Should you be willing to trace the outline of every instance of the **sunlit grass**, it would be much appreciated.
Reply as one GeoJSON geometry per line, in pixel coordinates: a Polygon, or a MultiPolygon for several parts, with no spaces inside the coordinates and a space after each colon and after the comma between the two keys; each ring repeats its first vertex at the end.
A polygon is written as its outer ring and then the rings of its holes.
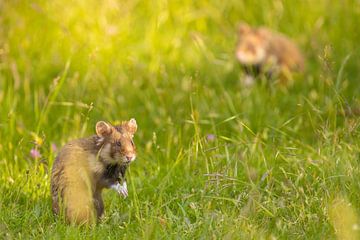
{"type": "Polygon", "coordinates": [[[182,1],[178,2],[156,1],[78,1],[0,1],[0,238],[30,238],[113,238],[152,239],[156,238],[293,239],[332,239],[358,236],[358,221],[360,212],[359,117],[353,114],[359,111],[359,33],[360,5],[356,0],[336,1],[182,1]],[[129,199],[123,199],[111,191],[104,191],[106,216],[96,227],[88,229],[68,226],[52,215],[49,188],[49,170],[59,148],[68,140],[93,134],[96,120],[118,121],[131,118],[137,118],[139,129],[135,139],[138,149],[138,157],[129,170],[129,199]],[[241,70],[234,58],[237,25],[241,20],[256,25],[265,25],[289,35],[298,43],[308,59],[306,74],[298,79],[292,88],[282,89],[273,83],[259,82],[249,89],[240,84],[241,70]],[[30,154],[31,150],[39,151],[40,155],[30,154]]]}

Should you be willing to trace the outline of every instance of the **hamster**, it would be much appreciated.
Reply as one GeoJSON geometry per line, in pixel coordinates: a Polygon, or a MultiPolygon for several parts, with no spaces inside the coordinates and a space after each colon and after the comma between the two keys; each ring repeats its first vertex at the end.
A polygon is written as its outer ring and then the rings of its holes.
{"type": "Polygon", "coordinates": [[[257,27],[259,28],[252,27],[245,23],[239,24],[238,35],[238,41],[236,49],[236,57],[244,69],[247,76],[255,77],[260,74],[264,74],[269,77],[279,77],[281,81],[286,82],[292,78],[292,74],[296,72],[304,72],[304,59],[302,54],[294,42],[284,35],[270,30],[270,29],[263,27],[257,27]]]}
{"type": "Polygon", "coordinates": [[[63,213],[67,222],[74,224],[93,224],[101,217],[104,211],[104,206],[102,198],[102,190],[105,188],[113,188],[126,197],[127,193],[126,182],[124,178],[126,169],[130,163],[134,161],[136,157],[136,148],[133,139],[134,135],[137,130],[137,124],[135,118],[128,121],[124,121],[120,125],[114,126],[109,123],[102,121],[97,122],[95,127],[96,135],[71,141],[63,146],[55,160],[52,168],[51,181],[52,209],[55,214],[63,213]]]}

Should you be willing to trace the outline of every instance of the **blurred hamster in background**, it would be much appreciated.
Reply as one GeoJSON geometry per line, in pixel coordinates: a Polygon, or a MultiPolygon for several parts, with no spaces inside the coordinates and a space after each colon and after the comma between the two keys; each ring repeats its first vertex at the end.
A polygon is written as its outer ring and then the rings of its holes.
{"type": "Polygon", "coordinates": [[[294,42],[284,35],[273,31],[264,27],[252,27],[245,23],[241,23],[238,28],[238,41],[236,49],[236,57],[242,66],[246,75],[245,78],[245,83],[252,84],[255,76],[256,77],[263,74],[271,79],[275,78],[279,78],[280,83],[287,85],[291,82],[293,73],[300,73],[304,71],[304,59],[300,51],[294,42]]]}

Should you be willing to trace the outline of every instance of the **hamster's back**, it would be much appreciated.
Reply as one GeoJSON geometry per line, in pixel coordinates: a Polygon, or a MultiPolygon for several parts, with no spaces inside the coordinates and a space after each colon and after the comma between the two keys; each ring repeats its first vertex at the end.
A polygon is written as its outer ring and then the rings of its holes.
{"type": "Polygon", "coordinates": [[[78,139],[80,140],[71,141],[62,148],[54,163],[52,170],[51,187],[53,206],[53,210],[55,214],[59,214],[60,210],[60,205],[64,206],[65,215],[68,222],[80,224],[85,223],[93,223],[96,219],[92,193],[94,188],[94,176],[92,176],[91,167],[91,161],[95,161],[95,156],[92,150],[92,143],[91,139],[78,139]]]}

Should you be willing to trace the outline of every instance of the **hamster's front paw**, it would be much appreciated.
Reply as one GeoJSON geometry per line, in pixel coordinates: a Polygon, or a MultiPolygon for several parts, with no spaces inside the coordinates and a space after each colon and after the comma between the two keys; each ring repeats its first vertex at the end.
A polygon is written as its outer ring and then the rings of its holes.
{"type": "Polygon", "coordinates": [[[123,196],[124,198],[128,197],[128,193],[127,186],[126,182],[124,181],[122,185],[119,183],[114,184],[110,187],[113,189],[123,196]]]}

